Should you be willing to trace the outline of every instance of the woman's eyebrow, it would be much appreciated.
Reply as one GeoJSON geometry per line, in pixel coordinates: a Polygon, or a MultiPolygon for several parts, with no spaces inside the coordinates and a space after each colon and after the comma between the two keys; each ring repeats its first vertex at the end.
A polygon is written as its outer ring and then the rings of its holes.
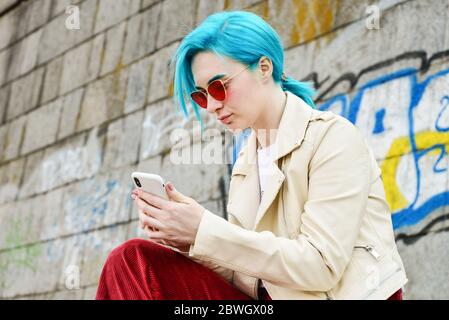
{"type": "MultiPolygon", "coordinates": [[[[207,85],[209,85],[212,81],[225,77],[225,74],[220,74],[216,75],[208,80],[207,85]]],[[[199,89],[204,89],[201,87],[197,86],[194,88],[199,89]]]]}

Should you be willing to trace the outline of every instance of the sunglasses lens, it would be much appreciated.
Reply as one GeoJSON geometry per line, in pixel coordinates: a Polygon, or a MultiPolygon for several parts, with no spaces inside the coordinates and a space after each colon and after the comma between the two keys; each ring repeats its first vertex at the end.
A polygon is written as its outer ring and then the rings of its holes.
{"type": "Polygon", "coordinates": [[[214,99],[218,101],[222,101],[225,100],[226,96],[225,88],[222,82],[223,81],[217,80],[212,82],[211,82],[208,87],[208,92],[214,99]]]}
{"type": "Polygon", "coordinates": [[[207,97],[205,93],[200,91],[194,91],[196,92],[192,92],[191,95],[192,100],[196,103],[201,107],[206,109],[207,107],[207,97]]]}

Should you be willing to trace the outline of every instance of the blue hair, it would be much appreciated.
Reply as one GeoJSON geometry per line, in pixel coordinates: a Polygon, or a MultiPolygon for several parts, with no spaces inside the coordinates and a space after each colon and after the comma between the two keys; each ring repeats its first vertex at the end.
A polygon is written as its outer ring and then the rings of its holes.
{"type": "Polygon", "coordinates": [[[198,105],[190,99],[190,93],[196,90],[191,67],[192,60],[197,53],[205,51],[212,52],[220,56],[224,56],[248,66],[253,70],[262,56],[269,58],[273,65],[273,78],[276,84],[280,84],[283,90],[291,92],[302,99],[309,105],[314,108],[313,96],[315,92],[310,83],[301,82],[289,77],[282,80],[284,65],[284,50],[279,35],[271,26],[260,17],[254,13],[242,11],[226,11],[215,13],[209,16],[197,27],[184,38],[171,60],[171,64],[174,68],[174,84],[173,91],[175,103],[179,103],[184,115],[188,117],[187,105],[185,98],[188,97],[196,117],[203,127],[198,105]]]}

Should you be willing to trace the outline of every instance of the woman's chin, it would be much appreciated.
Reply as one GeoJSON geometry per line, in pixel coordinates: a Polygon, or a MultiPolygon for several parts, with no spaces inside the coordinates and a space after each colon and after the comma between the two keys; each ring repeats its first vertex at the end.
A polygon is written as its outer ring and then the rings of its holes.
{"type": "Polygon", "coordinates": [[[230,122],[229,124],[225,125],[226,129],[231,131],[234,134],[239,133],[246,129],[247,127],[241,125],[241,124],[234,122],[230,122]]]}

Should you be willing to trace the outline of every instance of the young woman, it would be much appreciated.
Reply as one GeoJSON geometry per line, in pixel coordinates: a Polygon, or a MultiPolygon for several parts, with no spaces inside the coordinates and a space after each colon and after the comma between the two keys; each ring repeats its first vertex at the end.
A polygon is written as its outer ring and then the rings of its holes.
{"type": "Polygon", "coordinates": [[[166,186],[171,202],[135,189],[132,195],[138,207],[141,227],[145,229],[149,240],[131,239],[111,252],[103,269],[97,294],[97,299],[402,299],[402,288],[408,280],[396,247],[389,208],[386,201],[379,167],[359,130],[344,118],[330,112],[321,112],[313,108],[312,91],[308,86],[285,75],[283,50],[279,36],[272,27],[254,13],[234,11],[213,14],[184,38],[174,57],[175,67],[174,97],[187,115],[186,96],[190,97],[195,113],[199,118],[198,107],[204,108],[230,130],[251,128],[251,133],[233,168],[229,191],[227,221],[207,210],[193,199],[182,194],[170,183],[166,186]]]}

